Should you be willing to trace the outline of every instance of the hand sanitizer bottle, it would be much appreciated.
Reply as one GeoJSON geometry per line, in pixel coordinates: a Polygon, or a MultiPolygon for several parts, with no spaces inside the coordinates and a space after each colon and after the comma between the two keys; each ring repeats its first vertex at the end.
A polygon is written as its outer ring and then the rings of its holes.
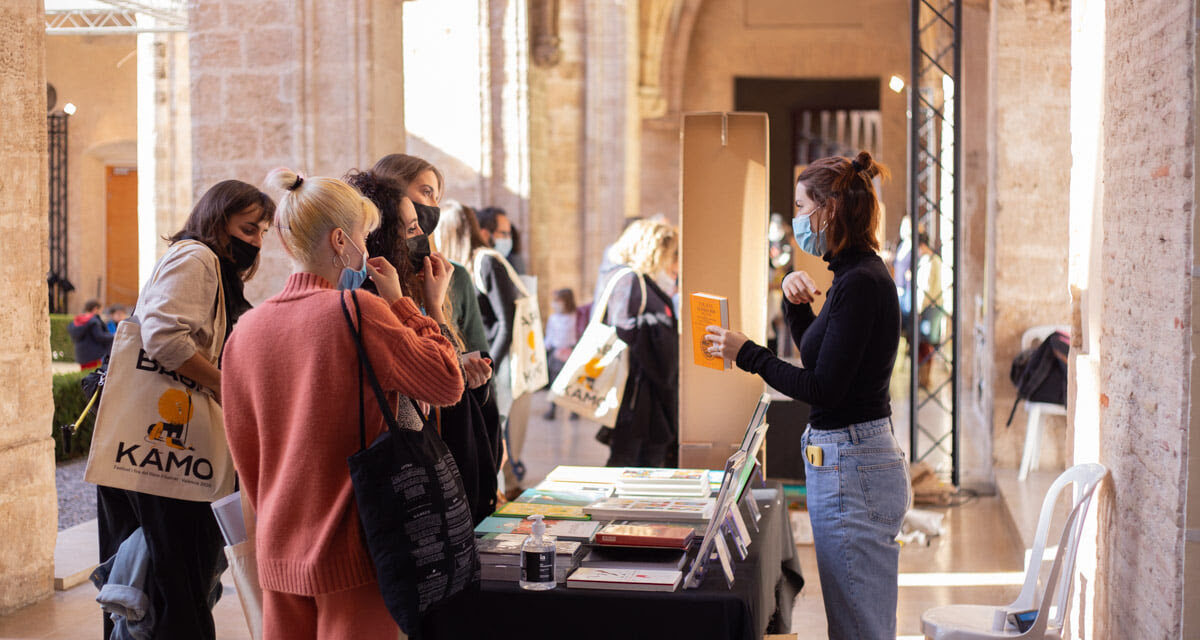
{"type": "Polygon", "coordinates": [[[521,570],[519,584],[522,588],[532,590],[549,590],[556,588],[555,567],[556,546],[554,537],[545,535],[545,525],[541,514],[530,515],[532,533],[522,544],[521,557],[521,570]]]}

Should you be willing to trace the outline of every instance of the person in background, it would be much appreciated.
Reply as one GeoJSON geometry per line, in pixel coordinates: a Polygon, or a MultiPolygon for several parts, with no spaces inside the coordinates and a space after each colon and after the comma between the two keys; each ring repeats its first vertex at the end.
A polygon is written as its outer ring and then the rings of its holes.
{"type": "MultiPolygon", "coordinates": [[[[568,359],[579,338],[576,334],[576,315],[577,309],[573,291],[567,287],[554,292],[552,302],[552,313],[546,321],[544,340],[547,351],[547,358],[550,384],[554,382],[568,359]]],[[[556,419],[556,405],[551,401],[547,410],[543,417],[548,420],[556,419]]],[[[576,418],[577,414],[572,413],[571,418],[576,418]]]]}
{"type": "Polygon", "coordinates": [[[494,249],[508,260],[514,252],[515,243],[513,236],[513,226],[505,210],[499,207],[491,206],[479,210],[476,215],[483,240],[486,245],[494,249]]]}
{"type": "Polygon", "coordinates": [[[811,405],[810,421],[800,441],[806,456],[807,498],[830,639],[895,638],[899,545],[894,541],[911,500],[906,457],[893,434],[889,389],[900,336],[900,308],[895,284],[880,255],[876,231],[882,218],[872,179],[888,174],[865,150],[854,158],[830,157],[814,161],[800,173],[795,191],[796,215],[792,223],[798,247],[825,260],[834,276],[819,317],[810,305],[821,292],[805,271],[789,273],[783,284],[786,318],[804,363],[801,368],[782,361],[741,333],[710,325],[705,337],[711,354],[734,360],[739,368],[761,376],[772,388],[811,405]]]}
{"type": "MultiPolygon", "coordinates": [[[[459,351],[467,387],[458,403],[437,410],[432,418],[439,426],[439,433],[457,464],[472,514],[478,522],[494,511],[499,461],[494,452],[482,407],[489,395],[490,364],[486,356],[468,358],[462,353],[463,341],[460,329],[451,322],[449,337],[459,351]]],[[[402,194],[396,181],[371,172],[351,172],[345,180],[375,204],[380,214],[380,225],[366,237],[369,254],[383,257],[396,266],[403,291],[423,308],[427,305],[423,295],[422,274],[424,260],[431,255],[429,238],[422,228],[416,211],[410,199],[402,194]]],[[[448,295],[441,311],[448,319],[456,316],[448,295]]],[[[369,282],[364,287],[375,290],[373,283],[369,282]]]]}
{"type": "Polygon", "coordinates": [[[428,238],[431,251],[442,251],[451,261],[454,271],[451,284],[450,299],[453,312],[453,321],[469,352],[486,352],[489,345],[484,331],[478,302],[475,295],[470,273],[462,260],[469,259],[469,252],[464,259],[459,253],[445,252],[436,231],[442,214],[439,204],[442,197],[444,182],[441,172],[432,164],[418,157],[404,154],[390,154],[378,160],[369,172],[396,181],[402,194],[411,201],[417,213],[419,227],[428,238]]]}
{"type": "Polygon", "coordinates": [[[118,325],[128,317],[128,310],[124,305],[118,304],[114,304],[109,306],[105,314],[109,319],[107,323],[107,327],[110,333],[115,334],[118,325]]]}
{"type": "Polygon", "coordinates": [[[521,235],[518,227],[510,221],[510,228],[512,240],[512,248],[505,257],[519,274],[525,275],[527,271],[522,253],[522,246],[521,235]]]}
{"type": "Polygon", "coordinates": [[[519,494],[524,468],[520,458],[527,428],[531,399],[528,393],[513,399],[510,356],[517,300],[521,297],[520,286],[510,275],[510,266],[502,256],[501,248],[511,250],[511,226],[505,214],[500,209],[491,208],[481,211],[477,226],[481,232],[474,240],[484,243],[473,246],[469,262],[476,285],[477,295],[495,371],[497,403],[507,447],[508,463],[503,467],[506,496],[511,498],[519,494]]]}
{"type": "Polygon", "coordinates": [[[660,283],[675,282],[679,267],[679,233],[669,224],[652,220],[640,220],[632,223],[613,246],[611,253],[615,263],[630,267],[634,273],[612,271],[610,278],[619,277],[607,306],[605,322],[616,328],[618,337],[629,346],[629,374],[609,443],[610,451],[608,466],[671,467],[677,466],[679,365],[678,352],[678,324],[670,293],[660,283]]]}
{"type": "Polygon", "coordinates": [[[424,426],[412,403],[400,401],[399,394],[440,407],[458,402],[464,387],[457,352],[449,339],[442,307],[451,275],[449,263],[435,254],[423,259],[421,281],[428,317],[403,292],[397,271],[382,257],[370,257],[365,236],[379,221],[376,207],[346,183],[329,177],[304,178],[287,169],[275,169],[267,178],[268,185],[283,192],[278,216],[281,241],[294,269],[281,291],[244,317],[225,351],[224,412],[230,446],[245,496],[257,514],[257,569],[263,592],[263,640],[395,638],[400,634],[383,601],[371,556],[366,550],[346,459],[360,449],[358,428],[361,409],[368,442],[374,441],[387,427],[376,402],[361,402],[359,354],[341,305],[345,304],[360,331],[367,355],[402,428],[418,430],[424,426]],[[363,291],[351,296],[370,277],[380,295],[363,291]]]}
{"type": "Polygon", "coordinates": [[[101,303],[94,299],[89,299],[84,303],[83,313],[76,315],[67,328],[69,335],[73,342],[76,362],[80,364],[81,370],[87,371],[99,367],[103,359],[109,352],[112,346],[113,336],[100,315],[101,303]]]}
{"type": "MultiPolygon", "coordinates": [[[[238,320],[250,307],[243,294],[243,284],[253,276],[259,263],[259,249],[275,215],[275,202],[255,186],[232,179],[213,185],[197,202],[182,229],[169,238],[170,245],[138,299],[133,318],[139,325],[145,353],[164,369],[189,377],[220,400],[223,380],[218,356],[238,320]],[[217,313],[218,291],[224,295],[225,314],[217,313]]],[[[209,503],[179,500],[102,486],[98,488],[98,525],[101,562],[115,554],[122,542],[141,526],[149,552],[155,638],[213,640],[215,631],[209,599],[224,564],[223,539],[209,503]]],[[[112,635],[112,621],[105,615],[105,639],[112,635]]]]}

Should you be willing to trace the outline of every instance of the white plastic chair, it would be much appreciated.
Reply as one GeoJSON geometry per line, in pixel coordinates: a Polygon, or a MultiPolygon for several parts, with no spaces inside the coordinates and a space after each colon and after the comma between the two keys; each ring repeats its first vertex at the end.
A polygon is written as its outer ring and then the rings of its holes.
{"type": "MultiPolygon", "coordinates": [[[[1029,471],[1038,469],[1043,431],[1043,417],[1051,415],[1066,416],[1066,407],[1058,404],[1037,402],[1026,400],[1024,404],[1027,420],[1024,448],[1018,476],[1019,481],[1023,481],[1027,478],[1029,471]]],[[[1049,336],[1057,331],[1070,332],[1070,326],[1050,325],[1041,325],[1030,328],[1022,334],[1020,350],[1037,347],[1049,336]]]]}
{"type": "Polygon", "coordinates": [[[926,637],[935,640],[977,640],[1001,638],[1040,639],[1060,639],[1073,583],[1073,571],[1084,521],[1096,487],[1107,472],[1103,464],[1089,463],[1074,466],[1061,474],[1049,489],[1043,503],[1024,584],[1018,597],[1007,606],[971,605],[948,605],[927,610],[922,617],[922,630],[926,637]],[[1063,528],[1053,564],[1043,583],[1042,597],[1036,596],[1047,536],[1056,503],[1063,488],[1077,483],[1075,503],[1063,528]],[[1005,624],[1007,613],[1032,610],[1036,606],[1038,613],[1034,625],[1024,634],[1005,624]]]}

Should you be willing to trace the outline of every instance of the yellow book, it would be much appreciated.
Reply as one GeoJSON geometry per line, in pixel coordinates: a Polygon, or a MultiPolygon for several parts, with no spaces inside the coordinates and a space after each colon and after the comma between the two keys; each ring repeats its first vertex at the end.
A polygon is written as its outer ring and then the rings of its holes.
{"type": "Polygon", "coordinates": [[[560,505],[536,503],[509,502],[498,509],[493,515],[499,516],[524,518],[534,514],[539,514],[548,519],[583,520],[587,520],[591,517],[584,513],[581,506],[560,505]]]}
{"type": "Polygon", "coordinates": [[[729,319],[728,298],[706,293],[691,293],[690,298],[690,314],[694,363],[701,366],[717,370],[730,369],[732,364],[729,360],[709,355],[704,338],[707,332],[706,327],[710,325],[717,325],[729,329],[729,319]]]}

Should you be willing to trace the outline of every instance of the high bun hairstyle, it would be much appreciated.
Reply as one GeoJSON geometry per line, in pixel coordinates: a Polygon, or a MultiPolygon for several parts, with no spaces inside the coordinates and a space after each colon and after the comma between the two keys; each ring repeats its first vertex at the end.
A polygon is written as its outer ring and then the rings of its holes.
{"type": "Polygon", "coordinates": [[[282,192],[276,212],[276,224],[283,246],[293,258],[303,263],[312,263],[320,245],[333,229],[340,228],[348,232],[360,221],[368,233],[379,224],[379,212],[373,203],[343,181],[326,177],[302,177],[290,169],[278,168],[269,173],[266,179],[266,186],[282,192]]]}
{"type": "Polygon", "coordinates": [[[805,186],[809,197],[817,206],[813,223],[814,228],[825,227],[828,250],[835,254],[847,249],[869,249],[878,252],[879,246],[876,231],[880,223],[881,212],[873,181],[874,177],[889,178],[891,174],[885,166],[876,162],[868,151],[861,151],[853,158],[835,156],[819,159],[809,164],[798,177],[797,183],[805,186]]]}

